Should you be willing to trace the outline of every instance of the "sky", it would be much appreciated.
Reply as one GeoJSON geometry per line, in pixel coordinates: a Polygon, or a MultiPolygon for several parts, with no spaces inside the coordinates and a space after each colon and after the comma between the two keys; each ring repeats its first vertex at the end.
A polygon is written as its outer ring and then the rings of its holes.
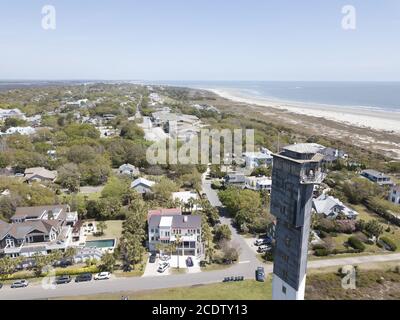
{"type": "Polygon", "coordinates": [[[0,0],[0,79],[93,80],[263,80],[334,81],[351,80],[400,81],[400,1],[396,0],[228,0],[65,0],[0,0]],[[46,5],[53,5],[56,11],[56,30],[46,30],[42,28],[42,8],[46,5]],[[356,10],[356,29],[346,30],[342,28],[343,10],[344,5],[353,5],[356,10]]]}

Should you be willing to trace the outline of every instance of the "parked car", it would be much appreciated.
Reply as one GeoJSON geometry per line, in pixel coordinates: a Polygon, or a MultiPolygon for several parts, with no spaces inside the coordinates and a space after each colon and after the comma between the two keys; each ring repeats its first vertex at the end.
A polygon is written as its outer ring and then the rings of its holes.
{"type": "Polygon", "coordinates": [[[86,274],[82,274],[78,275],[75,279],[75,282],[84,282],[91,281],[92,279],[92,274],[88,273],[84,273],[86,274]]]}
{"type": "Polygon", "coordinates": [[[264,282],[265,280],[265,272],[263,267],[258,267],[256,271],[256,280],[260,282],[264,282]]]}
{"type": "Polygon", "coordinates": [[[270,244],[272,243],[272,239],[269,237],[265,238],[263,238],[257,239],[254,243],[254,245],[258,246],[270,244]]]}
{"type": "Polygon", "coordinates": [[[55,281],[56,284],[65,284],[70,283],[72,279],[71,276],[67,275],[63,275],[58,277],[57,277],[55,281]]]}
{"type": "Polygon", "coordinates": [[[14,282],[11,284],[11,288],[20,288],[27,287],[29,283],[28,281],[23,279],[24,280],[19,280],[14,282]]]}
{"type": "Polygon", "coordinates": [[[110,279],[111,273],[109,272],[101,272],[99,273],[94,276],[94,280],[105,280],[110,279]]]}
{"type": "Polygon", "coordinates": [[[271,250],[272,247],[267,245],[263,245],[259,247],[258,246],[257,252],[262,253],[266,252],[270,250],[271,250]]]}
{"type": "Polygon", "coordinates": [[[193,258],[189,257],[186,259],[186,263],[187,267],[193,267],[194,264],[192,259],[193,258]]]}
{"type": "Polygon", "coordinates": [[[72,265],[73,264],[72,261],[68,260],[62,260],[59,265],[60,267],[65,268],[72,265]]]}
{"type": "Polygon", "coordinates": [[[167,261],[171,259],[171,256],[167,255],[160,255],[160,260],[165,261],[167,261]]]}
{"type": "Polygon", "coordinates": [[[166,262],[164,262],[160,264],[158,269],[157,271],[161,273],[165,272],[165,270],[167,270],[170,266],[170,264],[166,262]]]}
{"type": "Polygon", "coordinates": [[[149,263],[155,263],[156,259],[156,254],[154,253],[152,253],[149,258],[149,263]]]}

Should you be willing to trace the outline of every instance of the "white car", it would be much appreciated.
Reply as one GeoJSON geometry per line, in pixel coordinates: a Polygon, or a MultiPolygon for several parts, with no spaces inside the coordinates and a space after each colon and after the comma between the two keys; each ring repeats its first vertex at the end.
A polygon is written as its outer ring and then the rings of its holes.
{"type": "Polygon", "coordinates": [[[99,273],[94,276],[94,280],[105,280],[110,279],[111,273],[109,272],[103,272],[99,273]]]}
{"type": "Polygon", "coordinates": [[[159,265],[158,272],[162,273],[170,267],[170,264],[166,262],[164,262],[159,265]]]}

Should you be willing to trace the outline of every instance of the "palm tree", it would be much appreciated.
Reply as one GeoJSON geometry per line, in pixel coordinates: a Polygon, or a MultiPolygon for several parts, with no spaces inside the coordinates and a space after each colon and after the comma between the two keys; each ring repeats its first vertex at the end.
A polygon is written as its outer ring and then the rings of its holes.
{"type": "MultiPolygon", "coordinates": [[[[171,256],[173,251],[176,251],[177,255],[177,267],[179,270],[179,252],[178,250],[182,243],[181,237],[180,235],[176,235],[176,237],[175,241],[170,243],[171,256]]],[[[183,254],[183,249],[182,251],[182,256],[183,254]]]]}

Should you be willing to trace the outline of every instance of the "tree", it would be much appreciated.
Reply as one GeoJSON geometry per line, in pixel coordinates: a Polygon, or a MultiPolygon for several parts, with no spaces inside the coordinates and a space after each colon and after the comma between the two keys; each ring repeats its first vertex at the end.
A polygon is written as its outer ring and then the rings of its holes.
{"type": "Polygon", "coordinates": [[[8,275],[12,274],[15,270],[16,266],[15,259],[12,258],[8,256],[6,256],[0,259],[0,274],[3,275],[8,275]]]}
{"type": "Polygon", "coordinates": [[[224,240],[231,240],[232,233],[228,225],[219,225],[215,230],[215,238],[217,242],[224,240]]]}
{"type": "Polygon", "coordinates": [[[65,260],[66,259],[71,259],[76,255],[77,251],[78,250],[74,247],[68,247],[65,251],[63,256],[65,260]]]}
{"type": "Polygon", "coordinates": [[[35,262],[34,263],[34,270],[35,276],[39,277],[42,275],[44,268],[48,266],[50,264],[50,260],[48,256],[40,253],[36,253],[33,257],[35,262]]]}
{"type": "Polygon", "coordinates": [[[108,181],[101,193],[101,197],[104,198],[117,198],[122,199],[123,195],[127,193],[129,189],[129,184],[124,180],[120,179],[117,177],[111,177],[108,181]]]}
{"type": "Polygon", "coordinates": [[[72,192],[76,192],[79,191],[80,183],[80,174],[78,166],[74,163],[67,163],[58,168],[58,175],[57,180],[60,185],[65,188],[72,192]]]}
{"type": "Polygon", "coordinates": [[[114,268],[116,261],[114,254],[108,252],[104,254],[103,255],[101,258],[99,265],[98,265],[100,272],[106,272],[104,271],[113,272],[114,270],[114,268]]]}
{"type": "Polygon", "coordinates": [[[176,192],[180,189],[176,183],[169,179],[165,177],[161,179],[159,183],[155,184],[152,188],[156,201],[158,201],[160,205],[164,205],[169,202],[171,201],[172,193],[176,192]]]}
{"type": "Polygon", "coordinates": [[[270,177],[272,173],[272,167],[260,166],[259,166],[252,171],[251,176],[265,176],[270,177]]]}
{"type": "Polygon", "coordinates": [[[99,231],[100,235],[104,235],[104,230],[108,229],[107,228],[107,224],[103,221],[100,221],[96,223],[97,228],[99,231]]]}
{"type": "Polygon", "coordinates": [[[365,225],[365,230],[369,235],[374,236],[378,239],[380,235],[384,234],[383,233],[384,228],[383,227],[377,220],[369,220],[365,225]]]}

